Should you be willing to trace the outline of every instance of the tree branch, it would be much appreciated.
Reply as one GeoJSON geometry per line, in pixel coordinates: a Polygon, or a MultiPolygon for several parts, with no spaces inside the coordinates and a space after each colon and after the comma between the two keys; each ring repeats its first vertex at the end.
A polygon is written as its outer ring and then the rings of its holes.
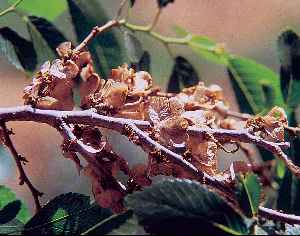
{"type": "MultiPolygon", "coordinates": [[[[48,124],[58,130],[62,136],[72,144],[72,148],[82,155],[90,164],[94,163],[98,150],[94,149],[78,140],[67,123],[90,125],[97,126],[114,130],[124,135],[129,129],[138,137],[142,147],[148,153],[154,150],[158,150],[171,161],[179,165],[192,174],[203,183],[213,187],[226,194],[232,194],[232,190],[222,182],[197,169],[191,164],[184,160],[182,156],[175,153],[153,140],[144,130],[150,130],[151,124],[147,121],[118,118],[100,115],[91,110],[79,111],[69,111],[45,110],[35,109],[29,106],[20,106],[22,107],[0,108],[0,119],[4,125],[7,121],[31,121],[48,124]]],[[[189,127],[186,132],[190,135],[197,136],[201,139],[205,138],[207,134],[213,135],[217,140],[224,141],[236,141],[255,144],[264,148],[278,155],[287,163],[289,168],[294,168],[294,164],[291,166],[287,157],[282,150],[290,147],[288,142],[281,142],[278,143],[267,141],[250,133],[248,129],[236,130],[201,128],[197,128],[189,127]]],[[[270,219],[277,219],[289,223],[295,223],[300,224],[300,217],[284,214],[261,206],[259,209],[261,216],[270,219]]],[[[25,177],[26,183],[29,182],[29,187],[34,194],[35,199],[37,199],[37,193],[39,193],[25,177]]],[[[16,159],[18,155],[10,141],[8,145],[16,159]]],[[[6,141],[8,135],[6,130],[6,141]]]]}
{"type": "Polygon", "coordinates": [[[35,188],[27,176],[22,164],[22,157],[16,150],[12,141],[11,140],[9,132],[6,126],[5,122],[1,121],[0,124],[2,129],[4,141],[6,146],[7,146],[11,153],[14,159],[18,169],[19,173],[20,185],[22,185],[25,183],[28,187],[33,197],[35,203],[36,211],[36,212],[40,210],[41,209],[41,205],[39,199],[43,194],[35,188]]]}
{"type": "Polygon", "coordinates": [[[260,217],[266,218],[271,220],[275,220],[283,222],[290,224],[300,224],[300,216],[293,215],[289,214],[282,213],[275,210],[274,210],[260,206],[258,212],[260,217]]]}

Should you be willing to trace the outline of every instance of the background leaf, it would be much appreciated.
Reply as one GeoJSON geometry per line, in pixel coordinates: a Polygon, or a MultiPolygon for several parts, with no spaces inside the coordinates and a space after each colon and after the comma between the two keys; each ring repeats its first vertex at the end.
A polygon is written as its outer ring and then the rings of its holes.
{"type": "Polygon", "coordinates": [[[279,55],[280,62],[281,64],[280,68],[281,82],[281,87],[286,100],[287,104],[290,109],[294,109],[299,105],[300,101],[300,41],[299,37],[295,32],[291,30],[286,31],[282,32],[278,39],[277,43],[279,55]]]}
{"type": "MultiPolygon", "coordinates": [[[[8,204],[17,200],[16,197],[15,193],[14,193],[8,188],[2,185],[0,185],[0,208],[2,208],[8,204]]],[[[29,220],[30,216],[29,210],[28,209],[26,205],[22,202],[21,201],[21,206],[16,217],[16,219],[20,221],[21,222],[25,223],[29,220]]]]}
{"type": "Polygon", "coordinates": [[[8,61],[9,62],[17,68],[17,69],[22,70],[23,70],[23,68],[20,62],[14,47],[12,43],[9,40],[5,39],[1,34],[0,36],[0,56],[7,59],[8,61]]]}
{"type": "Polygon", "coordinates": [[[146,188],[141,192],[136,192],[130,195],[126,199],[126,204],[137,216],[140,223],[145,227],[146,231],[155,234],[160,234],[164,233],[180,235],[185,234],[206,233],[220,233],[220,226],[228,228],[235,232],[246,233],[247,229],[242,217],[219,196],[215,193],[208,190],[195,181],[174,179],[172,180],[166,180],[146,188]]]}
{"type": "Polygon", "coordinates": [[[137,63],[139,62],[143,55],[143,48],[140,41],[135,37],[135,35],[127,31],[125,31],[124,34],[124,39],[125,47],[127,51],[127,54],[129,58],[131,63],[137,63]]]}
{"type": "Polygon", "coordinates": [[[135,3],[135,0],[130,0],[130,6],[133,7],[135,3]]]}
{"type": "Polygon", "coordinates": [[[197,85],[200,80],[200,79],[196,71],[192,65],[190,64],[188,60],[181,56],[179,56],[175,58],[175,64],[173,68],[172,73],[169,80],[167,90],[169,92],[177,93],[181,91],[182,87],[181,84],[185,87],[189,87],[195,85],[197,85]]]}
{"type": "Polygon", "coordinates": [[[37,62],[36,59],[36,55],[32,42],[29,41],[25,39],[20,36],[14,31],[7,27],[4,27],[0,29],[1,40],[0,41],[1,55],[7,58],[9,62],[10,62],[18,69],[24,70],[22,69],[24,69],[32,72],[35,68],[37,62]]]}
{"type": "Polygon", "coordinates": [[[25,17],[22,19],[24,19],[27,25],[27,28],[30,35],[33,46],[37,55],[37,65],[39,66],[48,60],[52,60],[56,58],[56,55],[49,45],[46,40],[43,36],[42,34],[36,26],[31,20],[33,19],[31,18],[25,17]]]}
{"type": "Polygon", "coordinates": [[[157,0],[157,1],[159,8],[161,8],[165,7],[170,3],[174,3],[174,0],[157,0]]]}
{"type": "MultiPolygon", "coordinates": [[[[67,9],[67,5],[65,0],[59,0],[43,1],[41,4],[41,0],[26,0],[28,1],[23,1],[18,7],[18,9],[20,9],[31,15],[42,16],[47,18],[48,20],[53,21],[53,20],[67,9]]],[[[9,3],[12,4],[16,2],[15,0],[8,0],[9,3]]]]}
{"type": "Polygon", "coordinates": [[[58,45],[63,42],[67,41],[67,40],[63,34],[51,23],[45,19],[41,17],[31,16],[28,17],[29,20],[35,27],[40,33],[51,49],[55,52],[58,45]]]}
{"type": "MultiPolygon", "coordinates": [[[[228,67],[230,71],[232,76],[236,82],[237,86],[234,87],[242,91],[237,94],[244,94],[244,102],[246,99],[248,105],[251,109],[254,114],[267,110],[276,105],[278,106],[285,107],[283,97],[280,88],[280,83],[279,76],[272,71],[268,68],[249,59],[241,57],[233,56],[230,57],[228,67]],[[270,89],[265,89],[266,86],[270,89]]],[[[241,110],[245,112],[242,105],[241,110]]],[[[239,97],[236,98],[239,100],[239,97]]]]}
{"type": "Polygon", "coordinates": [[[92,204],[91,206],[89,197],[80,194],[72,193],[67,193],[59,196],[55,198],[46,205],[25,225],[24,229],[24,233],[37,234],[47,234],[62,235],[60,234],[68,235],[72,235],[81,233],[85,231],[100,221],[108,217],[112,214],[110,210],[100,208],[97,204],[92,204]]]}

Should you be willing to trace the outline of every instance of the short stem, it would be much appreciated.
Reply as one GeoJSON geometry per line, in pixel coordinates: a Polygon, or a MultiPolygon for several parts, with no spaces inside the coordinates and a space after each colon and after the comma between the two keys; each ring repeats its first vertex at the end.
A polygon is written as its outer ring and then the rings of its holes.
{"type": "Polygon", "coordinates": [[[19,0],[12,5],[11,6],[4,10],[0,13],[0,17],[5,15],[11,12],[14,12],[19,4],[24,0],[19,0]]]}

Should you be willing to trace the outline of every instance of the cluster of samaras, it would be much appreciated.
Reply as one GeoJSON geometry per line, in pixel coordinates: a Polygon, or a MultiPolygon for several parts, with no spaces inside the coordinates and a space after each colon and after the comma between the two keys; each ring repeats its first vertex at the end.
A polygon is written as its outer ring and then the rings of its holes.
{"type": "MultiPolygon", "coordinates": [[[[222,89],[216,85],[206,86],[201,82],[197,85],[184,89],[178,94],[168,94],[160,92],[159,88],[153,87],[152,78],[148,72],[142,71],[136,72],[125,65],[112,70],[108,80],[103,80],[94,70],[90,52],[77,52],[71,48],[71,43],[67,42],[60,45],[57,49],[60,59],[45,63],[33,79],[32,83],[24,89],[24,103],[42,109],[72,110],[74,106],[73,97],[73,89],[79,86],[82,109],[92,109],[96,112],[103,115],[150,121],[153,126],[152,130],[148,130],[149,136],[172,151],[180,154],[197,168],[213,176],[218,175],[216,155],[219,149],[225,150],[224,145],[233,141],[228,140],[221,142],[215,139],[212,134],[202,139],[187,134],[187,127],[235,129],[248,128],[256,135],[271,141],[284,141],[284,128],[287,124],[287,119],[284,111],[280,108],[276,107],[265,116],[252,118],[246,121],[239,121],[227,117],[224,112],[227,108],[222,89]]],[[[122,199],[125,194],[140,188],[151,183],[151,177],[159,174],[180,177],[188,177],[188,173],[159,154],[154,152],[150,154],[148,164],[140,165],[129,168],[125,160],[114,153],[105,141],[97,128],[76,125],[72,126],[74,134],[84,143],[99,151],[99,157],[95,162],[96,167],[89,166],[85,167],[87,173],[93,178],[93,191],[98,202],[104,207],[111,207],[117,211],[122,209],[122,199]],[[122,185],[115,177],[119,170],[129,176],[127,186],[122,185]]],[[[72,152],[65,146],[66,152],[72,152]]],[[[237,148],[241,144],[235,142],[237,148]]],[[[131,137],[133,143],[135,138],[131,137]]]]}

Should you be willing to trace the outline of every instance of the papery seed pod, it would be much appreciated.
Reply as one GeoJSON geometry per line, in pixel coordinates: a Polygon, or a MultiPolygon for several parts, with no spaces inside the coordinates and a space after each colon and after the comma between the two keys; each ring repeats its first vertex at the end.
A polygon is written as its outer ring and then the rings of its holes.
{"type": "Polygon", "coordinates": [[[91,77],[95,72],[94,73],[94,69],[92,65],[93,64],[88,64],[86,67],[82,68],[80,75],[83,81],[87,81],[87,79],[91,77]]]}
{"type": "Polygon", "coordinates": [[[219,85],[213,84],[209,86],[205,94],[207,96],[212,98],[216,100],[223,100],[223,90],[219,85]]]}
{"type": "Polygon", "coordinates": [[[64,57],[68,58],[72,53],[72,46],[71,42],[64,42],[60,44],[59,45],[56,49],[57,52],[61,59],[62,58],[66,58],[64,57]]]}
{"type": "Polygon", "coordinates": [[[75,62],[79,68],[82,68],[88,65],[88,64],[92,65],[93,64],[92,62],[92,58],[90,52],[85,51],[80,53],[75,61],[75,62]]]}
{"type": "Polygon", "coordinates": [[[189,120],[190,125],[194,125],[198,127],[208,126],[214,123],[215,119],[215,116],[213,112],[211,111],[195,110],[197,111],[187,111],[182,114],[182,118],[183,116],[188,122],[189,120]]]}
{"type": "Polygon", "coordinates": [[[147,72],[143,71],[140,71],[135,74],[134,83],[133,91],[144,91],[150,88],[151,88],[152,84],[152,79],[151,75],[147,72]]]}
{"type": "Polygon", "coordinates": [[[64,64],[63,71],[66,76],[66,79],[70,80],[75,78],[78,74],[79,73],[79,69],[77,65],[72,61],[71,60],[67,60],[64,64]]]}
{"type": "Polygon", "coordinates": [[[100,78],[97,73],[93,73],[86,81],[82,81],[82,82],[80,85],[80,92],[79,90],[81,101],[81,106],[85,106],[86,103],[87,105],[88,100],[88,96],[89,96],[93,94],[100,89],[101,89],[105,82],[104,80],[100,79],[100,78]]]}
{"type": "Polygon", "coordinates": [[[103,95],[104,102],[107,106],[111,106],[114,108],[122,108],[120,107],[125,104],[126,98],[128,94],[128,87],[126,84],[118,82],[113,82],[115,81],[108,80],[105,85],[101,92],[103,95]]]}
{"type": "MultiPolygon", "coordinates": [[[[50,75],[55,77],[59,79],[66,79],[66,74],[64,72],[64,67],[63,62],[59,59],[57,59],[53,61],[48,71],[48,72],[50,75]]],[[[46,67],[43,69],[46,70],[46,67]]],[[[41,71],[42,73],[42,70],[41,71]]]]}

